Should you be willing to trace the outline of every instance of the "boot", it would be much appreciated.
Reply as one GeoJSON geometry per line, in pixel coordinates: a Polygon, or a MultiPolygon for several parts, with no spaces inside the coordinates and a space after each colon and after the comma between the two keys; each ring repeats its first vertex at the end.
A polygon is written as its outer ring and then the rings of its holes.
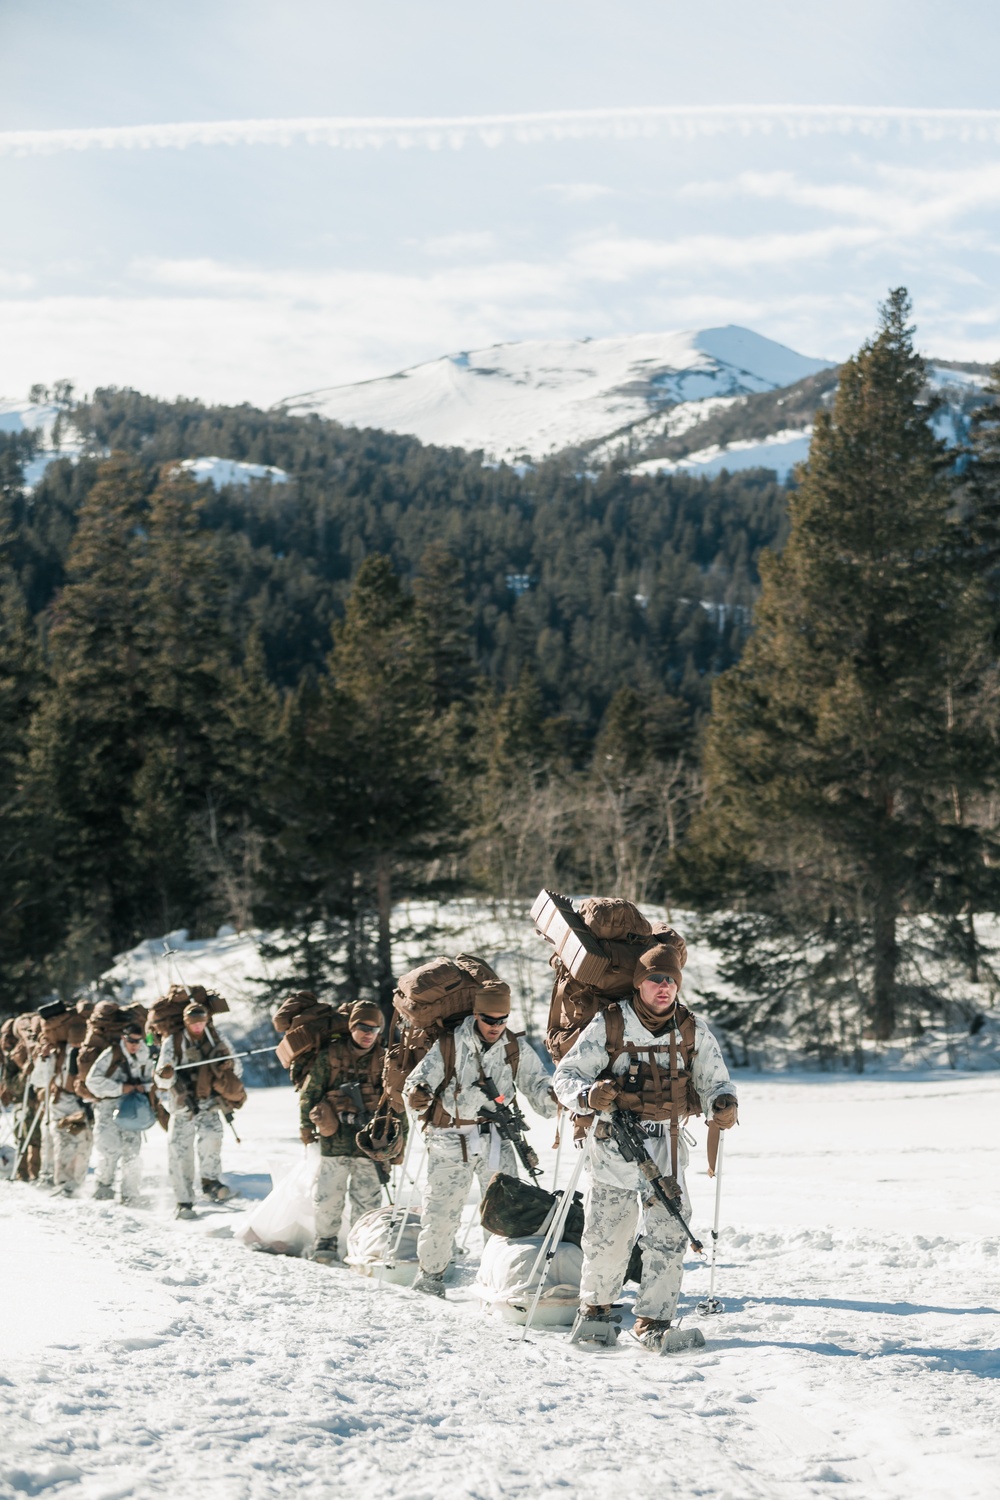
{"type": "Polygon", "coordinates": [[[421,1269],[419,1274],[412,1284],[412,1289],[441,1298],[445,1298],[444,1277],[444,1272],[431,1273],[421,1269]]]}
{"type": "Polygon", "coordinates": [[[309,1255],[310,1258],[322,1264],[329,1264],[335,1262],[338,1256],[338,1240],[336,1236],[329,1236],[317,1239],[309,1255]]]}
{"type": "Polygon", "coordinates": [[[192,1220],[197,1217],[194,1211],[192,1203],[178,1203],[175,1210],[175,1219],[192,1220]]]}
{"type": "Polygon", "coordinates": [[[226,1201],[233,1196],[232,1190],[218,1179],[202,1178],[201,1183],[203,1193],[211,1200],[221,1203],[226,1201]]]}
{"type": "Polygon", "coordinates": [[[93,1196],[94,1201],[112,1201],[114,1197],[113,1185],[99,1182],[96,1187],[93,1196]]]}
{"type": "Polygon", "coordinates": [[[570,1343],[587,1343],[602,1344],[609,1347],[614,1345],[620,1332],[620,1314],[613,1318],[613,1307],[609,1304],[582,1304],[576,1316],[570,1335],[570,1343]]]}

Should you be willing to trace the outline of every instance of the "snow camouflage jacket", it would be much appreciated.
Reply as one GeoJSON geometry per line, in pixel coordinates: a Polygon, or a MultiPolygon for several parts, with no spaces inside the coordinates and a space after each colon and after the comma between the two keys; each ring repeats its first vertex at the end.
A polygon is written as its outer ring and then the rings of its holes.
{"type": "MultiPolygon", "coordinates": [[[[593,1112],[581,1109],[580,1098],[609,1066],[605,1017],[603,1011],[594,1018],[556,1068],[553,1084],[560,1102],[575,1114],[593,1112]]],[[[722,1094],[736,1095],[718,1044],[702,1017],[695,1016],[695,1049],[692,1067],[692,1081],[701,1101],[704,1114],[710,1119],[714,1100],[722,1094]]],[[[638,1191],[647,1187],[637,1166],[624,1160],[613,1141],[594,1138],[591,1142],[589,1168],[593,1182],[638,1191]]],[[[669,1032],[655,1038],[640,1021],[630,1001],[621,1001],[620,1006],[624,1023],[624,1039],[642,1048],[655,1047],[657,1063],[669,1071],[669,1032]]],[[[667,1130],[649,1136],[649,1151],[664,1174],[670,1174],[670,1144],[667,1130]]],[[[680,1135],[678,1169],[682,1175],[689,1158],[683,1130],[680,1135]]],[[[617,1076],[628,1071],[629,1055],[623,1051],[614,1061],[613,1070],[617,1076]]]]}
{"type": "MultiPolygon", "coordinates": [[[[506,1098],[512,1097],[515,1091],[515,1080],[506,1056],[508,1039],[505,1033],[492,1047],[487,1049],[475,1025],[475,1017],[469,1016],[455,1030],[455,1072],[439,1096],[444,1107],[453,1119],[474,1122],[488,1102],[478,1083],[483,1074],[493,1079],[506,1098]]],[[[551,1095],[551,1080],[534,1049],[520,1039],[516,1084],[536,1112],[544,1117],[554,1116],[557,1107],[551,1095]]],[[[433,1095],[444,1079],[444,1066],[440,1045],[436,1042],[409,1075],[403,1087],[403,1094],[409,1106],[413,1089],[422,1086],[433,1095]]],[[[438,1127],[427,1126],[428,1134],[434,1134],[438,1127]]]]}
{"type": "Polygon", "coordinates": [[[123,1049],[116,1043],[104,1049],[93,1064],[87,1075],[87,1088],[97,1097],[99,1110],[108,1100],[117,1100],[122,1094],[124,1084],[129,1082],[150,1084],[153,1077],[153,1063],[149,1049],[144,1041],[138,1045],[134,1056],[123,1060],[123,1049]]]}
{"type": "Polygon", "coordinates": [[[47,1117],[50,1122],[57,1122],[80,1112],[82,1103],[74,1089],[76,1049],[62,1043],[35,1061],[31,1075],[31,1083],[34,1088],[45,1092],[48,1100],[47,1117]]]}
{"type": "MultiPolygon", "coordinates": [[[[343,1083],[357,1083],[372,1112],[376,1108],[381,1094],[381,1077],[385,1056],[385,1045],[379,1041],[369,1050],[361,1053],[349,1040],[339,1037],[322,1049],[311,1067],[300,1094],[300,1123],[303,1128],[314,1128],[309,1111],[343,1083]]],[[[332,1136],[318,1135],[321,1156],[366,1157],[356,1143],[357,1132],[363,1125],[346,1121],[338,1112],[338,1128],[332,1136]]]]}
{"type": "MultiPolygon", "coordinates": [[[[197,1069],[177,1075],[176,1070],[169,1079],[162,1079],[162,1070],[167,1067],[176,1069],[178,1062],[186,1064],[202,1061],[220,1048],[227,1054],[232,1054],[232,1048],[220,1036],[218,1045],[206,1030],[200,1045],[186,1030],[182,1028],[180,1049],[181,1057],[177,1058],[176,1034],[171,1034],[164,1040],[159,1055],[155,1080],[159,1097],[168,1113],[182,1117],[226,1107],[214,1091],[201,1098],[195,1096],[197,1069]]],[[[234,1059],[232,1065],[238,1077],[242,1077],[243,1068],[241,1059],[234,1059]]],[[[204,1072],[211,1073],[211,1067],[205,1067],[204,1072]]]]}

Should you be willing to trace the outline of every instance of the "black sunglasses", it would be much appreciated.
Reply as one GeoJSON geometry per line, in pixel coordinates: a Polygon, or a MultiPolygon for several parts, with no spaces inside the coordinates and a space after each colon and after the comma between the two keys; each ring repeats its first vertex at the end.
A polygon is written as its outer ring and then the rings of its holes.
{"type": "Polygon", "coordinates": [[[490,1027],[495,1027],[505,1025],[508,1019],[508,1016],[495,1017],[483,1014],[480,1014],[478,1018],[482,1023],[490,1027]]]}
{"type": "Polygon", "coordinates": [[[657,973],[651,973],[646,976],[647,980],[657,985],[667,983],[676,985],[677,982],[672,975],[657,973]]]}
{"type": "Polygon", "coordinates": [[[377,1023],[371,1023],[355,1022],[353,1029],[373,1033],[381,1031],[382,1027],[377,1023]]]}

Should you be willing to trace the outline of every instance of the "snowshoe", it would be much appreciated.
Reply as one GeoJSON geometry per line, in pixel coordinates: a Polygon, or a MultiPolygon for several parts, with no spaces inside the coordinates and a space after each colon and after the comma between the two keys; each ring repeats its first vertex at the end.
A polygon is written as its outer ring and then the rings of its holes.
{"type": "Polygon", "coordinates": [[[93,1196],[93,1201],[113,1201],[114,1197],[114,1190],[112,1185],[103,1183],[98,1183],[93,1196]]]}
{"type": "Polygon", "coordinates": [[[691,1349],[704,1347],[706,1339],[699,1328],[683,1329],[679,1327],[671,1328],[668,1321],[640,1317],[636,1319],[631,1336],[645,1349],[661,1355],[666,1355],[684,1352],[691,1349]]]}
{"type": "Polygon", "coordinates": [[[587,1343],[598,1344],[608,1347],[614,1347],[620,1332],[621,1315],[613,1316],[612,1305],[583,1305],[578,1312],[570,1333],[570,1343],[587,1343]]]}
{"type": "Polygon", "coordinates": [[[196,1214],[191,1203],[178,1203],[175,1210],[175,1219],[182,1220],[193,1220],[197,1218],[196,1214]]]}
{"type": "Polygon", "coordinates": [[[412,1289],[423,1293],[445,1299],[444,1272],[432,1273],[421,1271],[412,1284],[412,1289]]]}

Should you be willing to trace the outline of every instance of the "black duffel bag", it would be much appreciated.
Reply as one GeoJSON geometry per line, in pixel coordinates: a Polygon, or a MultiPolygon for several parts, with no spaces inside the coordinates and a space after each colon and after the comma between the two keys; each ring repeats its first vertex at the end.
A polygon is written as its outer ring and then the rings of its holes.
{"type": "MultiPolygon", "coordinates": [[[[491,1233],[507,1238],[522,1238],[539,1234],[559,1195],[548,1192],[534,1184],[498,1171],[491,1179],[480,1205],[481,1225],[491,1233]]],[[[577,1191],[567,1214],[562,1240],[579,1246],[584,1224],[582,1195],[577,1191]]]]}

